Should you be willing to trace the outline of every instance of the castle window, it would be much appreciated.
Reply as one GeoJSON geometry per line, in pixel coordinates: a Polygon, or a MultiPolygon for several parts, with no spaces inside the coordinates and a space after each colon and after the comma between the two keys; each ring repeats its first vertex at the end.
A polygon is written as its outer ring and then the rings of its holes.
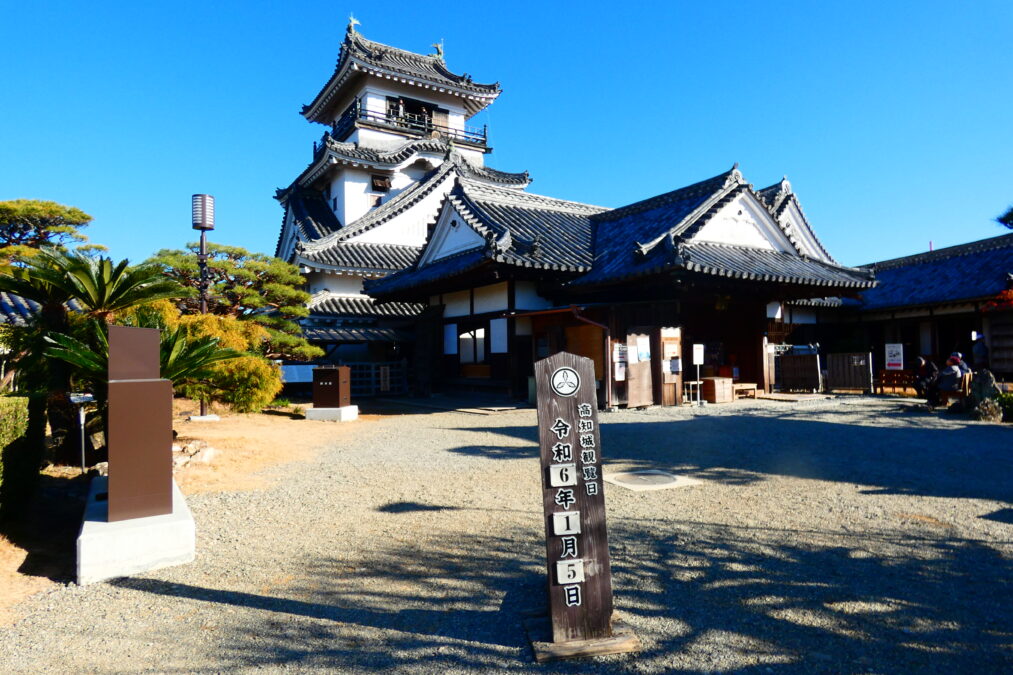
{"type": "Polygon", "coordinates": [[[385,193],[390,191],[391,187],[391,180],[390,176],[378,175],[372,175],[371,178],[372,190],[375,192],[380,192],[385,193]]]}

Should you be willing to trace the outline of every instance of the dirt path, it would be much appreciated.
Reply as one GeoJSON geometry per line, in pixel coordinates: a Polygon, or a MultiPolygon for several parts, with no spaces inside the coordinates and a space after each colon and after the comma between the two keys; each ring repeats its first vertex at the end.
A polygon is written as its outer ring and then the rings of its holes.
{"type": "MultiPolygon", "coordinates": [[[[216,407],[213,411],[221,416],[221,421],[212,423],[188,422],[187,418],[196,412],[197,404],[183,399],[175,399],[173,424],[179,444],[194,440],[205,441],[211,449],[209,461],[195,461],[174,471],[174,477],[185,495],[230,491],[264,490],[269,484],[263,473],[266,468],[308,459],[344,433],[352,433],[350,428],[324,422],[306,421],[298,414],[282,411],[248,414],[234,414],[216,407]]],[[[73,540],[76,536],[85,489],[77,467],[49,467],[43,472],[41,489],[44,494],[33,505],[30,520],[15,527],[15,541],[0,535],[0,626],[11,624],[17,616],[14,606],[35,594],[73,579],[73,540]]],[[[376,417],[362,416],[363,424],[376,417]]]]}

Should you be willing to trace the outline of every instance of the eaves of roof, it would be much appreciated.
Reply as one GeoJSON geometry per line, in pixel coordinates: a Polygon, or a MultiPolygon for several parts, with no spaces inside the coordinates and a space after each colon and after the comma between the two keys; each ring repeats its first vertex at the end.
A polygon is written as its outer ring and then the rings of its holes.
{"type": "Polygon", "coordinates": [[[468,75],[457,75],[448,70],[441,56],[421,55],[365,39],[350,26],[341,48],[334,72],[310,104],[303,106],[302,114],[306,119],[327,124],[331,121],[322,117],[328,106],[345,81],[354,73],[362,73],[456,96],[462,99],[470,117],[496,99],[500,92],[499,84],[475,84],[468,75]]]}

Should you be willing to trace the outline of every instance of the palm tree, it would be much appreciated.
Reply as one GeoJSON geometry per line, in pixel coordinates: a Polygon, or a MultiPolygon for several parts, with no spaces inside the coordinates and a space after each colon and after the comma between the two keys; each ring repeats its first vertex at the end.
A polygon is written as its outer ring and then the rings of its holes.
{"type": "Polygon", "coordinates": [[[126,260],[114,265],[111,259],[47,248],[0,276],[0,290],[20,296],[39,305],[39,311],[21,345],[16,365],[21,372],[20,381],[36,392],[45,392],[47,399],[47,414],[54,437],[60,439],[65,454],[69,456],[69,432],[76,423],[73,408],[69,400],[71,366],[62,359],[44,359],[46,348],[45,337],[70,332],[70,307],[93,319],[107,323],[115,313],[142,303],[159,299],[185,297],[189,292],[167,278],[153,265],[130,266],[126,260]]]}

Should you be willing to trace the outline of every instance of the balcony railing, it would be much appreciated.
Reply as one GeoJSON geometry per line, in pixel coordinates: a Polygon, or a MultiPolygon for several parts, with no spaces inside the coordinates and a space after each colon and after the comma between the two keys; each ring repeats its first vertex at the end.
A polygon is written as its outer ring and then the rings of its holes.
{"type": "Polygon", "coordinates": [[[357,123],[365,123],[426,136],[436,134],[456,140],[481,145],[487,145],[487,126],[480,128],[467,126],[455,128],[436,122],[431,114],[396,113],[394,112],[382,113],[354,107],[344,113],[334,125],[331,135],[338,139],[343,139],[354,129],[357,123]]]}

